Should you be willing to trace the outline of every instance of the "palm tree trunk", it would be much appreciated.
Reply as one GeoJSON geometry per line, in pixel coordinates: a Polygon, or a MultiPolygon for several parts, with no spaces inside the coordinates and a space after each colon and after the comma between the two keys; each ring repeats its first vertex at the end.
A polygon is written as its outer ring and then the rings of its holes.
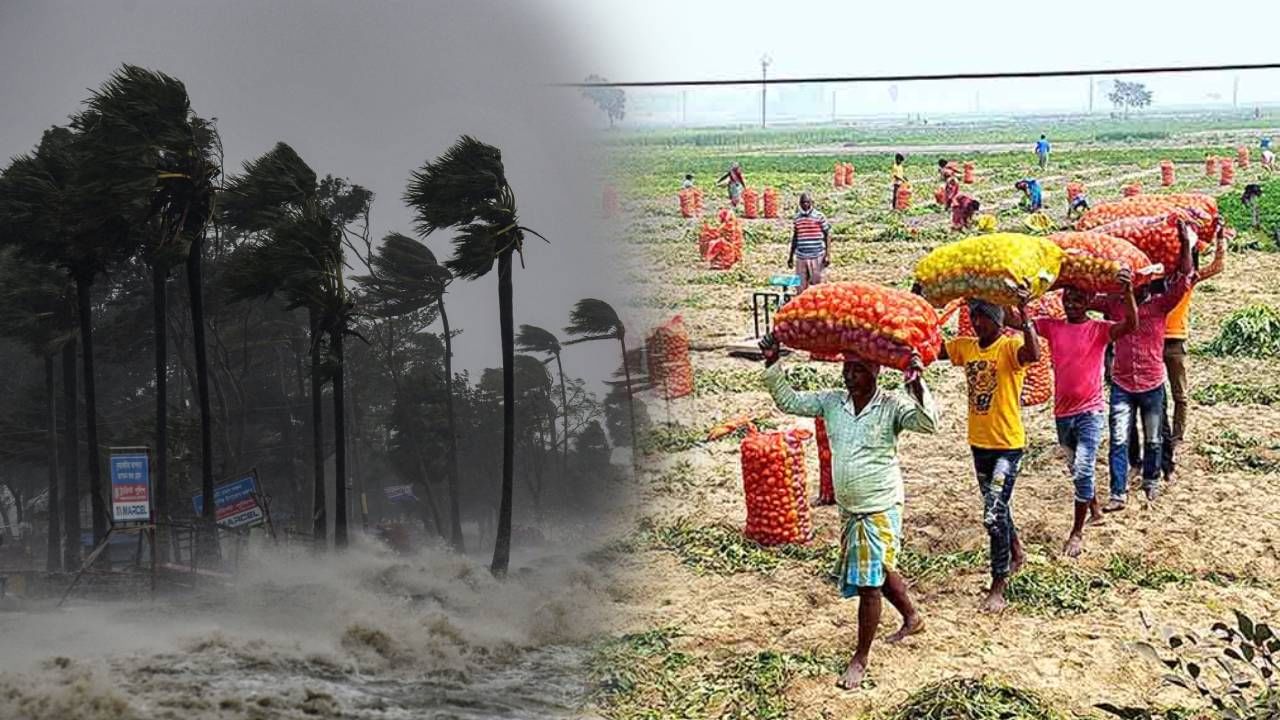
{"type": "Polygon", "coordinates": [[[63,344],[62,358],[64,409],[64,482],[62,498],[63,506],[63,529],[66,540],[63,547],[63,568],[69,572],[79,567],[81,562],[80,489],[78,482],[79,466],[78,430],[77,425],[77,406],[76,343],[74,339],[63,344]]]}
{"type": "Polygon", "coordinates": [[[507,249],[498,256],[498,274],[501,345],[503,365],[503,435],[503,475],[497,534],[491,572],[498,577],[505,576],[509,565],[512,517],[514,428],[514,353],[512,251],[507,249]]]}
{"type": "MultiPolygon", "coordinates": [[[[159,260],[155,260],[152,270],[153,298],[153,328],[155,349],[156,419],[156,463],[154,472],[156,499],[155,521],[164,522],[168,517],[168,498],[167,475],[168,456],[167,411],[167,302],[166,280],[167,270],[159,260]]],[[[162,550],[162,557],[167,558],[167,544],[162,550]]],[[[162,532],[161,537],[168,537],[162,532]]]]}
{"type": "Polygon", "coordinates": [[[454,390],[453,385],[451,332],[442,294],[436,298],[443,330],[446,395],[446,407],[450,444],[450,466],[449,470],[450,514],[451,519],[450,536],[451,547],[458,553],[466,553],[460,518],[460,504],[459,457],[457,427],[454,403],[454,390]]]}
{"type": "Polygon", "coordinates": [[[631,451],[633,469],[638,469],[639,463],[639,450],[637,440],[637,432],[635,410],[630,371],[624,334],[619,333],[619,339],[622,349],[622,357],[630,421],[631,451]]]}
{"type": "Polygon", "coordinates": [[[333,398],[335,453],[335,547],[341,549],[347,547],[347,491],[344,389],[344,340],[342,330],[338,329],[330,334],[332,350],[336,364],[333,377],[333,398]]]}
{"type": "Polygon", "coordinates": [[[567,475],[567,466],[570,436],[569,429],[569,410],[567,402],[567,395],[565,384],[564,373],[560,353],[557,351],[556,356],[562,400],[563,428],[563,444],[562,467],[562,474],[567,475]]]}
{"type": "Polygon", "coordinates": [[[311,378],[313,465],[314,475],[313,498],[313,535],[317,542],[327,542],[327,530],[325,512],[325,486],[323,432],[323,421],[321,361],[319,330],[319,319],[315,310],[309,310],[311,346],[311,378]]]}
{"type": "Polygon", "coordinates": [[[217,552],[215,520],[212,444],[211,410],[207,351],[205,339],[205,324],[202,289],[202,244],[197,239],[192,241],[187,260],[188,289],[192,316],[193,340],[200,419],[201,447],[201,469],[204,528],[208,550],[212,558],[217,552]]]}
{"type": "Polygon", "coordinates": [[[88,470],[92,509],[92,523],[95,545],[105,537],[108,527],[108,517],[102,492],[99,457],[92,335],[91,283],[88,277],[80,275],[76,280],[80,334],[82,345],[85,406],[86,412],[86,431],[88,470]]]}
{"type": "Polygon", "coordinates": [[[58,449],[56,399],[56,383],[53,353],[44,356],[46,404],[48,428],[46,433],[47,445],[48,493],[47,499],[48,517],[48,535],[46,565],[46,571],[54,572],[60,569],[62,560],[59,514],[61,507],[59,500],[58,473],[58,449]]]}

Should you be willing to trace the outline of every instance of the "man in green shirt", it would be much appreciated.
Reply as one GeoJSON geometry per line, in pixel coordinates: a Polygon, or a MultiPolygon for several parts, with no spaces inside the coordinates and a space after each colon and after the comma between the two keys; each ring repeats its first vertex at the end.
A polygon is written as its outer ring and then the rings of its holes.
{"type": "Polygon", "coordinates": [[[799,393],[789,386],[779,364],[778,344],[768,333],[760,344],[766,363],[764,382],[779,409],[793,415],[823,418],[830,439],[835,493],[842,520],[840,586],[843,597],[859,596],[857,649],[838,685],[846,690],[858,689],[867,668],[869,651],[881,616],[881,592],[903,616],[903,626],[887,639],[891,644],[922,631],[924,626],[909,597],[906,585],[896,568],[900,550],[904,488],[896,451],[897,436],[905,429],[932,435],[937,430],[937,407],[922,379],[923,366],[918,355],[913,355],[903,381],[908,392],[888,393],[878,388],[879,364],[848,358],[842,367],[846,389],[799,393]]]}

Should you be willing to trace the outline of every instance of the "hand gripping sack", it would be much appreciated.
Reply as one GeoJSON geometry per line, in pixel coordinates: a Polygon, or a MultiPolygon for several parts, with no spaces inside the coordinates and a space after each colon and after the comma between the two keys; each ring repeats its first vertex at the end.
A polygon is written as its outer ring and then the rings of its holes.
{"type": "Polygon", "coordinates": [[[689,337],[680,315],[676,315],[671,320],[655,329],[646,340],[646,350],[650,380],[653,384],[666,399],[675,399],[693,393],[693,377],[689,353],[689,337]]]}
{"type": "Polygon", "coordinates": [[[930,252],[915,267],[915,278],[921,285],[924,297],[932,304],[939,307],[956,298],[976,298],[1004,306],[1016,305],[1018,301],[1015,288],[1027,287],[1033,299],[1045,293],[1054,282],[1058,274],[1062,257],[1062,249],[1045,238],[1015,233],[994,233],[971,237],[944,245],[930,252]]]}
{"type": "Polygon", "coordinates": [[[1063,249],[1064,254],[1056,287],[1074,287],[1090,293],[1119,293],[1122,288],[1116,277],[1122,268],[1128,268],[1132,275],[1132,283],[1136,288],[1157,276],[1161,268],[1153,266],[1148,256],[1126,240],[1095,232],[1061,232],[1050,235],[1049,239],[1063,249]]]}
{"type": "Polygon", "coordinates": [[[918,351],[925,366],[936,360],[941,343],[935,310],[923,299],[904,291],[868,283],[852,281],[825,283],[812,286],[782,306],[774,316],[773,336],[788,347],[823,355],[846,353],[885,366],[903,370],[909,363],[912,350],[918,351]]]}
{"type": "Polygon", "coordinates": [[[811,434],[805,429],[761,433],[749,424],[747,434],[739,446],[747,517],[744,536],[762,545],[801,544],[809,542],[814,534],[808,505],[803,443],[811,434]]]}

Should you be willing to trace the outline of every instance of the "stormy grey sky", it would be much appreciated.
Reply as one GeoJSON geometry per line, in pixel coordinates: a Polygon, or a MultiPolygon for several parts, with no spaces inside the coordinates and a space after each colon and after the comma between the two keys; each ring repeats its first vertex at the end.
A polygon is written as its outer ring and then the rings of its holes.
{"type": "MultiPolygon", "coordinates": [[[[599,227],[600,187],[590,145],[591,108],[572,92],[549,90],[542,83],[584,77],[598,63],[583,53],[565,8],[506,2],[346,2],[334,0],[94,0],[0,0],[0,156],[6,158],[32,149],[44,128],[61,123],[123,62],[167,72],[185,82],[197,113],[218,119],[229,174],[279,141],[289,142],[318,173],[344,176],[375,191],[372,218],[375,238],[393,230],[412,234],[410,215],[400,198],[411,171],[443,151],[464,132],[501,148],[524,224],[543,232],[553,243],[531,242],[515,282],[517,323],[538,324],[559,333],[575,300],[586,296],[620,302],[599,227]]],[[[495,278],[454,285],[450,320],[464,330],[456,345],[459,363],[474,372],[500,364],[495,278]]],[[[600,343],[575,347],[565,356],[566,373],[593,380],[617,367],[616,348],[600,343]]],[[[427,241],[439,257],[448,256],[448,235],[441,232],[427,241]]]]}

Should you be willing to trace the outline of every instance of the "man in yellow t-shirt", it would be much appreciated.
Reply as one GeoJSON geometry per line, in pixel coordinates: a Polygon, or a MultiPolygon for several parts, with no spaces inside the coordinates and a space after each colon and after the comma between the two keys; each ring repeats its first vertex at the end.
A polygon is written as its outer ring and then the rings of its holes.
{"type": "Polygon", "coordinates": [[[981,607],[988,612],[999,612],[1007,606],[1004,595],[1010,576],[1018,571],[1026,558],[1013,521],[1011,507],[1012,492],[1026,444],[1025,430],[1021,419],[1021,394],[1027,366],[1039,360],[1039,342],[1033,323],[1027,322],[1025,309],[1028,294],[1025,289],[1020,291],[1019,313],[1010,325],[1021,329],[1021,336],[1002,334],[1006,313],[1001,307],[972,299],[967,306],[977,338],[960,337],[947,341],[942,351],[953,365],[964,367],[968,396],[968,439],[973,455],[975,470],[984,504],[984,523],[990,535],[992,585],[981,607]]]}

